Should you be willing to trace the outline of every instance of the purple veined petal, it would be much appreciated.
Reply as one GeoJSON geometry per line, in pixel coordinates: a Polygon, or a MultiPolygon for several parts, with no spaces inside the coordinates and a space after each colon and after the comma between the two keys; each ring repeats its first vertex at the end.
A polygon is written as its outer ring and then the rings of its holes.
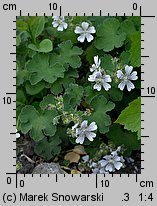
{"type": "Polygon", "coordinates": [[[87,127],[86,131],[93,131],[97,130],[97,126],[95,122],[93,122],[87,127]]]}
{"type": "Polygon", "coordinates": [[[99,60],[98,57],[99,56],[94,56],[94,61],[95,65],[97,65],[99,60]]]}
{"type": "Polygon", "coordinates": [[[57,29],[59,31],[63,31],[63,26],[61,25],[59,25],[57,29]]]}
{"type": "Polygon", "coordinates": [[[125,68],[126,75],[129,76],[131,73],[133,69],[133,67],[131,66],[126,65],[125,68]]]}
{"type": "Polygon", "coordinates": [[[53,16],[52,18],[56,21],[60,20],[59,16],[53,16]]]}
{"type": "Polygon", "coordinates": [[[101,91],[101,85],[100,84],[96,84],[92,87],[98,91],[101,91]]]}
{"type": "Polygon", "coordinates": [[[109,161],[112,157],[111,155],[105,155],[103,158],[109,161]]]}
{"type": "Polygon", "coordinates": [[[87,128],[88,121],[86,120],[84,120],[81,124],[81,128],[87,128]]]}
{"type": "Polygon", "coordinates": [[[98,163],[102,166],[100,167],[105,167],[108,163],[108,161],[104,160],[100,160],[98,163]]]}
{"type": "Polygon", "coordinates": [[[76,134],[77,136],[81,134],[81,129],[80,128],[76,128],[76,134]]]}
{"type": "Polygon", "coordinates": [[[86,32],[86,37],[88,42],[91,42],[94,38],[91,34],[87,33],[86,32]]]}
{"type": "Polygon", "coordinates": [[[94,63],[90,69],[90,72],[94,72],[96,69],[96,65],[94,63]]]}
{"type": "Polygon", "coordinates": [[[84,32],[82,28],[78,26],[77,25],[74,32],[77,34],[82,34],[84,32]]]}
{"type": "Polygon", "coordinates": [[[76,140],[76,144],[77,143],[83,144],[84,141],[84,137],[83,136],[79,136],[76,140]]]}
{"type": "Polygon", "coordinates": [[[106,82],[111,82],[112,81],[110,75],[106,75],[104,79],[106,82]]]}
{"type": "Polygon", "coordinates": [[[132,88],[133,90],[135,87],[133,83],[129,80],[128,80],[126,84],[127,84],[127,90],[130,92],[132,88]]]}
{"type": "Polygon", "coordinates": [[[124,75],[122,71],[120,70],[118,70],[117,73],[117,78],[122,79],[124,78],[124,75]]]}
{"type": "Polygon", "coordinates": [[[96,66],[98,69],[100,67],[101,61],[98,56],[94,56],[95,67],[96,66]]]}
{"type": "Polygon", "coordinates": [[[131,73],[128,77],[129,80],[137,80],[138,79],[137,72],[135,71],[131,73]]]}
{"type": "Polygon", "coordinates": [[[124,165],[120,162],[114,162],[114,166],[117,170],[121,170],[119,169],[124,165]]]}
{"type": "Polygon", "coordinates": [[[120,157],[119,156],[115,156],[114,155],[113,160],[117,162],[118,161],[120,161],[120,157]]]}
{"type": "Polygon", "coordinates": [[[108,91],[111,87],[111,85],[107,83],[104,83],[103,86],[106,91],[108,91]]]}
{"type": "Polygon", "coordinates": [[[96,80],[95,75],[89,75],[88,80],[88,81],[92,82],[96,82],[94,81],[96,80]]]}
{"type": "Polygon", "coordinates": [[[102,78],[102,74],[100,70],[98,72],[97,70],[94,74],[97,79],[101,79],[102,78]]]}
{"type": "Polygon", "coordinates": [[[108,163],[105,168],[105,170],[110,172],[114,172],[115,170],[114,166],[110,163],[108,163]]]}
{"type": "Polygon", "coordinates": [[[62,25],[64,29],[67,29],[68,25],[67,23],[63,22],[62,25]]]}
{"type": "Polygon", "coordinates": [[[92,132],[87,132],[85,133],[87,138],[89,139],[87,140],[93,141],[96,136],[96,134],[92,132]]]}
{"type": "Polygon", "coordinates": [[[83,33],[76,39],[82,43],[85,41],[85,37],[86,37],[85,33],[83,33]]]}
{"type": "Polygon", "coordinates": [[[126,84],[125,80],[124,82],[123,80],[118,86],[118,88],[122,91],[123,91],[126,84]]]}
{"type": "Polygon", "coordinates": [[[82,28],[85,30],[87,30],[89,25],[87,22],[82,22],[82,28]]]}
{"type": "Polygon", "coordinates": [[[87,31],[89,33],[96,33],[95,27],[93,26],[92,26],[88,28],[87,31]]]}
{"type": "Polygon", "coordinates": [[[54,22],[56,21],[52,22],[52,24],[54,28],[58,27],[59,23],[58,25],[58,22],[54,22]]]}
{"type": "Polygon", "coordinates": [[[116,149],[116,151],[112,151],[111,154],[114,156],[118,156],[117,151],[116,149]]]}

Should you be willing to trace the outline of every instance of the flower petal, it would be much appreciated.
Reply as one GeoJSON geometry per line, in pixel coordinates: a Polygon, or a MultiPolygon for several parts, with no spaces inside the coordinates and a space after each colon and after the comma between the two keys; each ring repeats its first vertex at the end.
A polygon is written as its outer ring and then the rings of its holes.
{"type": "Polygon", "coordinates": [[[78,143],[83,144],[84,140],[84,136],[80,136],[76,139],[76,143],[78,143]]]}
{"type": "Polygon", "coordinates": [[[59,23],[58,25],[58,22],[54,22],[56,21],[52,22],[52,24],[54,28],[58,27],[59,23]]]}
{"type": "Polygon", "coordinates": [[[117,170],[121,170],[119,169],[124,165],[120,162],[114,162],[114,166],[117,170]]]}
{"type": "Polygon", "coordinates": [[[64,29],[67,29],[68,25],[67,23],[63,22],[62,25],[64,29]]]}
{"type": "Polygon", "coordinates": [[[93,122],[88,126],[86,131],[92,131],[97,130],[97,126],[95,122],[93,122]]]}
{"type": "Polygon", "coordinates": [[[63,31],[63,26],[61,25],[59,25],[57,29],[59,31],[63,31]]]}
{"type": "Polygon", "coordinates": [[[105,170],[106,170],[110,172],[114,172],[115,170],[114,166],[110,163],[108,163],[105,168],[105,170]]]}
{"type": "Polygon", "coordinates": [[[118,70],[117,73],[117,78],[122,79],[124,78],[124,75],[122,71],[120,70],[118,70]]]}
{"type": "Polygon", "coordinates": [[[96,84],[92,87],[98,91],[101,91],[101,85],[100,84],[96,84]]]}
{"type": "Polygon", "coordinates": [[[86,37],[85,33],[83,33],[76,39],[82,43],[85,41],[85,37],[86,37]]]}
{"type": "Polygon", "coordinates": [[[96,80],[95,75],[89,75],[88,80],[88,81],[93,82],[96,80]]]}
{"type": "Polygon", "coordinates": [[[86,128],[88,123],[87,119],[86,121],[85,119],[81,124],[81,128],[86,128]]]}
{"type": "Polygon", "coordinates": [[[72,128],[72,130],[76,129],[79,124],[80,123],[76,123],[72,128]]]}
{"type": "Polygon", "coordinates": [[[106,82],[111,82],[112,81],[110,75],[106,75],[104,79],[106,82]]]}
{"type": "Polygon", "coordinates": [[[135,71],[131,73],[128,78],[130,80],[137,80],[138,79],[137,72],[135,71]]]}
{"type": "Polygon", "coordinates": [[[90,69],[91,72],[94,72],[96,69],[96,65],[94,63],[90,69]]]}
{"type": "Polygon", "coordinates": [[[96,134],[92,132],[87,132],[85,133],[87,138],[91,141],[93,141],[96,136],[96,134]]]}
{"type": "Polygon", "coordinates": [[[100,160],[98,163],[102,166],[100,167],[105,167],[108,163],[108,161],[104,160],[100,160]]]}
{"type": "Polygon", "coordinates": [[[124,82],[123,80],[118,86],[118,88],[122,91],[123,91],[126,84],[125,80],[124,82]]]}
{"type": "Polygon", "coordinates": [[[85,30],[87,30],[89,25],[87,22],[82,22],[82,28],[85,30]]]}
{"type": "Polygon", "coordinates": [[[129,76],[133,69],[133,67],[131,66],[126,65],[125,67],[126,75],[129,76]]]}
{"type": "Polygon", "coordinates": [[[86,37],[88,42],[91,42],[94,38],[91,34],[87,33],[86,32],[86,37]]]}
{"type": "Polygon", "coordinates": [[[85,162],[89,161],[89,155],[86,155],[82,157],[82,160],[85,162]]]}
{"type": "Polygon", "coordinates": [[[107,160],[109,160],[113,157],[110,155],[105,155],[103,158],[107,160]]]}
{"type": "Polygon", "coordinates": [[[81,27],[77,26],[76,27],[74,32],[77,34],[80,34],[84,32],[81,27]]]}
{"type": "Polygon", "coordinates": [[[95,174],[99,173],[99,168],[96,168],[92,169],[92,172],[95,174]]]}
{"type": "Polygon", "coordinates": [[[55,21],[60,20],[59,16],[54,16],[52,17],[55,21]]]}
{"type": "Polygon", "coordinates": [[[127,90],[130,91],[132,91],[130,90],[135,88],[135,87],[133,83],[129,80],[127,82],[127,90]]]}
{"type": "Polygon", "coordinates": [[[104,88],[107,92],[111,87],[111,85],[105,82],[103,85],[104,88]]]}
{"type": "Polygon", "coordinates": [[[95,33],[96,31],[94,26],[92,26],[88,28],[87,31],[87,32],[91,33],[95,33]]]}

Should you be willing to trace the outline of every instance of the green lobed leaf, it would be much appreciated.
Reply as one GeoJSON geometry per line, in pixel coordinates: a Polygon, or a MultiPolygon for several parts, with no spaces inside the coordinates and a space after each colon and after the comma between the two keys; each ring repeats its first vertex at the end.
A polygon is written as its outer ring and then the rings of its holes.
{"type": "Polygon", "coordinates": [[[54,106],[56,105],[56,101],[53,95],[49,94],[48,95],[44,97],[42,101],[40,102],[40,106],[42,110],[45,110],[48,106],[50,104],[54,106]]]}
{"type": "Polygon", "coordinates": [[[68,64],[69,65],[73,68],[79,68],[81,65],[81,58],[78,56],[81,55],[83,52],[84,51],[80,48],[76,46],[73,46],[72,42],[69,40],[67,41],[65,41],[59,44],[58,46],[60,50],[59,53],[61,54],[57,55],[52,55],[51,58],[51,63],[53,64],[54,62],[58,62],[64,65],[64,64],[68,64]]]}
{"type": "Polygon", "coordinates": [[[40,82],[35,85],[31,85],[29,81],[27,81],[25,85],[25,87],[27,94],[31,95],[35,95],[42,91],[43,90],[45,86],[45,82],[43,81],[40,82]]]}
{"type": "Polygon", "coordinates": [[[19,117],[21,129],[21,132],[25,134],[29,132],[30,130],[30,135],[33,140],[37,141],[42,140],[45,136],[45,135],[49,136],[53,136],[55,134],[56,130],[56,126],[54,125],[53,124],[53,120],[56,115],[57,115],[57,111],[53,110],[47,110],[40,113],[34,107],[30,105],[27,105],[22,109],[20,114],[19,117]]]}
{"type": "Polygon", "coordinates": [[[36,143],[35,148],[35,153],[40,156],[44,157],[46,161],[47,160],[48,161],[49,160],[56,155],[58,155],[60,153],[61,149],[61,147],[59,145],[61,142],[60,138],[57,136],[53,136],[52,138],[51,136],[51,141],[48,141],[47,138],[45,138],[36,143]]]}
{"type": "Polygon", "coordinates": [[[64,89],[62,88],[67,89],[71,83],[75,83],[75,79],[73,78],[77,78],[79,77],[78,74],[77,70],[73,69],[70,68],[65,74],[64,78],[58,78],[57,81],[54,82],[51,87],[51,92],[56,95],[57,94],[61,93],[63,90],[64,89]]]}
{"type": "Polygon", "coordinates": [[[48,39],[43,39],[45,40],[42,40],[38,46],[34,44],[29,44],[28,47],[29,48],[33,50],[33,51],[44,52],[42,53],[47,53],[52,51],[53,47],[52,41],[48,39]]]}
{"type": "Polygon", "coordinates": [[[116,145],[114,146],[119,146],[124,145],[126,149],[125,153],[124,154],[124,155],[129,156],[130,156],[132,151],[135,150],[139,150],[140,148],[140,144],[141,144],[140,140],[137,140],[137,136],[136,133],[128,132],[130,131],[125,131],[118,126],[118,125],[115,124],[111,126],[110,131],[106,134],[108,138],[111,141],[116,145]]]}
{"type": "Polygon", "coordinates": [[[61,64],[57,63],[53,64],[55,65],[50,65],[49,62],[49,55],[47,54],[37,54],[33,56],[32,60],[29,61],[26,66],[28,70],[30,73],[30,81],[32,85],[34,85],[41,81],[42,79],[49,83],[52,83],[56,81],[59,77],[63,78],[64,77],[64,73],[65,69],[64,68],[61,64]]]}
{"type": "Polygon", "coordinates": [[[95,44],[95,47],[98,49],[103,49],[103,51],[108,52],[113,50],[115,46],[115,48],[117,48],[121,47],[123,45],[124,41],[126,38],[126,34],[123,32],[119,32],[120,22],[115,18],[109,18],[105,20],[104,20],[103,24],[100,24],[97,28],[95,44]]]}
{"type": "Polygon", "coordinates": [[[73,109],[76,105],[79,105],[83,96],[84,91],[82,86],[76,85],[78,84],[73,84],[71,83],[67,89],[66,89],[63,97],[64,105],[65,110],[73,109]]]}
{"type": "Polygon", "coordinates": [[[135,33],[136,32],[136,28],[135,28],[133,20],[132,22],[132,17],[131,19],[127,19],[121,23],[120,28],[120,32],[124,33],[122,32],[126,33],[126,34],[129,39],[130,35],[131,35],[135,33]]]}
{"type": "Polygon", "coordinates": [[[107,101],[107,99],[103,96],[96,96],[92,101],[90,105],[93,109],[94,110],[91,115],[87,118],[91,121],[95,121],[97,123],[99,132],[104,134],[109,131],[109,127],[111,124],[111,119],[109,115],[108,116],[107,112],[112,110],[113,108],[114,110],[115,104],[109,101],[107,101]]]}
{"type": "Polygon", "coordinates": [[[112,87],[108,92],[108,96],[109,95],[111,100],[114,101],[121,101],[123,97],[123,92],[117,88],[112,87]]]}
{"type": "Polygon", "coordinates": [[[141,64],[141,33],[142,32],[138,31],[132,35],[131,38],[132,44],[131,42],[131,47],[129,51],[130,53],[130,57],[131,65],[134,67],[139,67],[141,64]]]}
{"type": "Polygon", "coordinates": [[[131,130],[133,132],[137,132],[138,136],[138,139],[142,138],[141,137],[141,99],[140,97],[138,98],[130,103],[129,102],[129,106],[124,109],[121,113],[118,118],[115,122],[116,123],[118,123],[124,125],[124,128],[128,130],[131,130]]]}

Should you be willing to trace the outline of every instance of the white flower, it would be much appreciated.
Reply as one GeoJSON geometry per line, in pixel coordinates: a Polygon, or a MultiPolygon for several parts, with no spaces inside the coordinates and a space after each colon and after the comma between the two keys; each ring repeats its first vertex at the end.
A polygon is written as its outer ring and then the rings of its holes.
{"type": "Polygon", "coordinates": [[[68,24],[64,22],[64,16],[55,16],[53,17],[54,21],[52,23],[53,27],[56,27],[54,28],[58,27],[57,30],[60,31],[64,31],[62,30],[67,29],[68,25],[68,24]]]}
{"type": "Polygon", "coordinates": [[[20,138],[20,134],[18,133],[17,132],[17,128],[16,131],[16,138],[20,138]]]}
{"type": "Polygon", "coordinates": [[[81,127],[80,128],[76,128],[76,138],[77,136],[76,143],[84,144],[83,143],[86,137],[87,137],[88,140],[93,141],[96,136],[97,135],[93,132],[91,131],[95,131],[97,128],[97,126],[95,122],[92,122],[88,127],[87,123],[88,125],[88,121],[86,120],[85,120],[81,123],[81,127]]]}
{"type": "Polygon", "coordinates": [[[84,162],[85,163],[89,161],[89,155],[86,155],[82,157],[82,159],[84,162]]]}
{"type": "Polygon", "coordinates": [[[119,85],[118,84],[118,88],[121,90],[124,90],[125,85],[127,86],[127,90],[130,91],[132,91],[130,90],[135,88],[134,84],[129,80],[136,80],[138,79],[137,74],[137,72],[135,71],[132,72],[133,68],[134,67],[126,65],[125,68],[125,74],[120,70],[117,71],[117,76],[121,81],[119,85]]]}
{"type": "Polygon", "coordinates": [[[100,68],[101,70],[100,63],[101,65],[101,61],[98,56],[94,56],[94,61],[95,65],[94,63],[90,69],[91,72],[99,71],[100,68]]]}
{"type": "Polygon", "coordinates": [[[80,34],[80,36],[76,39],[81,42],[81,43],[85,41],[85,37],[89,43],[90,42],[95,38],[90,34],[92,34],[96,32],[96,31],[94,26],[89,27],[89,23],[85,22],[82,22],[81,26],[83,27],[76,26],[75,31],[73,31],[77,34],[80,34]]]}
{"type": "Polygon", "coordinates": [[[123,164],[124,160],[122,156],[120,156],[122,157],[118,156],[116,151],[115,151],[110,154],[112,155],[107,155],[103,157],[105,159],[100,160],[99,163],[101,166],[100,173],[104,173],[105,171],[108,172],[115,172],[115,169],[120,170],[121,167],[123,167],[123,164]]]}
{"type": "Polygon", "coordinates": [[[107,92],[111,87],[111,85],[107,83],[112,81],[110,75],[102,74],[102,71],[98,71],[100,72],[95,72],[91,75],[89,76],[88,81],[92,82],[96,82],[96,84],[92,87],[98,91],[100,91],[102,87],[103,85],[103,87],[107,92]]]}

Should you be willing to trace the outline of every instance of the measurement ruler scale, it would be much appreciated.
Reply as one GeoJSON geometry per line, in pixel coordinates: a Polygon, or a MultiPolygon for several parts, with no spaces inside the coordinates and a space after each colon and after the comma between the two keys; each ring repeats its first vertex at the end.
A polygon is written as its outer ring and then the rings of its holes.
{"type": "Polygon", "coordinates": [[[118,2],[111,1],[106,3],[102,1],[98,5],[96,1],[88,3],[81,0],[78,2],[69,1],[65,3],[61,1],[50,1],[46,2],[30,1],[22,2],[17,0],[13,2],[1,1],[0,5],[1,25],[1,57],[3,57],[1,61],[3,72],[1,76],[1,99],[0,103],[2,108],[1,115],[1,123],[3,123],[2,131],[0,156],[1,164],[1,179],[0,200],[0,205],[32,205],[88,205],[103,205],[106,203],[111,205],[115,204],[119,206],[124,205],[156,205],[157,201],[156,182],[156,147],[155,129],[156,121],[156,91],[155,58],[155,46],[157,30],[156,25],[155,9],[153,5],[153,1],[145,2],[138,2],[134,1],[128,2],[122,0],[118,2]],[[16,16],[54,16],[52,15],[77,16],[141,16],[141,95],[142,99],[141,108],[141,130],[142,134],[141,145],[141,174],[109,174],[103,175],[97,174],[85,175],[87,174],[73,175],[68,174],[60,175],[50,175],[16,174],[16,140],[15,136],[16,122],[16,16]]]}

